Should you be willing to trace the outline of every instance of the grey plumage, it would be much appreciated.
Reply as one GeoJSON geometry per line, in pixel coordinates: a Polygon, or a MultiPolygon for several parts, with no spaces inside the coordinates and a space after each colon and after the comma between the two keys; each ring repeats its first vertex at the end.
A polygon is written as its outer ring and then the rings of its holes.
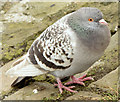
{"type": "Polygon", "coordinates": [[[80,73],[88,69],[93,63],[99,59],[108,45],[110,40],[110,31],[106,25],[102,24],[99,21],[104,18],[102,18],[103,14],[102,15],[101,11],[96,8],[85,7],[78,10],[63,17],[55,23],[49,27],[34,41],[29,50],[27,54],[25,55],[24,60],[19,63],[10,69],[8,70],[7,74],[15,75],[20,76],[34,76],[42,74],[49,73],[53,75],[58,78],[62,78],[73,75],[79,73],[80,73]],[[94,21],[88,21],[91,17],[94,21]]]}

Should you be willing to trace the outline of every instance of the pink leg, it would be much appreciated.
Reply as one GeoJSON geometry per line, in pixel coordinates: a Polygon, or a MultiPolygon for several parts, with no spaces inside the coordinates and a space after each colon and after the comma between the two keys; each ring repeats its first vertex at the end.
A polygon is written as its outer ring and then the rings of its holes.
{"type": "Polygon", "coordinates": [[[85,85],[83,82],[83,81],[90,80],[95,80],[91,77],[86,77],[86,75],[83,75],[83,76],[79,78],[75,78],[74,76],[71,76],[72,81],[70,81],[64,84],[67,85],[75,83],[82,85],[86,86],[85,85]],[[84,78],[85,77],[87,78],[84,78]]]}
{"type": "Polygon", "coordinates": [[[62,89],[63,88],[68,91],[72,92],[76,93],[74,92],[78,92],[70,89],[75,87],[76,86],[72,86],[68,87],[64,86],[59,78],[57,78],[57,83],[59,84],[55,84],[56,87],[57,85],[61,94],[63,92],[62,89]]]}

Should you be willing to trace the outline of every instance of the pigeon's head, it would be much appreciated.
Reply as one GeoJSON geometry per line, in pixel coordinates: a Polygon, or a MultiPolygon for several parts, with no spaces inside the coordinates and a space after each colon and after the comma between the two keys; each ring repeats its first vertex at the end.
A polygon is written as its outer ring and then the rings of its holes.
{"type": "Polygon", "coordinates": [[[102,48],[105,49],[109,42],[110,38],[110,31],[107,25],[108,25],[106,21],[103,19],[103,15],[101,11],[99,9],[91,7],[85,7],[81,8],[73,13],[72,13],[68,19],[68,24],[76,34],[78,34],[81,39],[81,41],[88,46],[94,47],[92,46],[97,47],[94,49],[100,49],[98,50],[103,49],[100,47],[104,47],[102,48]],[[94,45],[95,44],[97,45],[94,45]]]}
{"type": "Polygon", "coordinates": [[[82,23],[83,22],[87,24],[90,25],[94,24],[92,25],[101,25],[102,24],[107,25],[107,22],[103,19],[103,15],[101,11],[99,9],[90,7],[84,7],[75,12],[77,16],[76,16],[79,22],[80,19],[80,23],[82,19],[82,23]]]}
{"type": "Polygon", "coordinates": [[[79,30],[83,28],[87,28],[85,29],[92,27],[93,28],[94,27],[95,28],[101,26],[107,26],[108,25],[106,21],[103,19],[103,15],[101,11],[99,9],[91,7],[84,7],[80,9],[75,12],[69,17],[68,22],[71,27],[75,30],[78,30],[79,28],[79,30]]]}

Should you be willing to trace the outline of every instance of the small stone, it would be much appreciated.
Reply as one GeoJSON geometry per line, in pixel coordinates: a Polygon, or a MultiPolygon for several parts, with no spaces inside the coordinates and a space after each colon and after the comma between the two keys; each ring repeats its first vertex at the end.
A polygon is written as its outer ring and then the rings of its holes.
{"type": "Polygon", "coordinates": [[[114,30],[117,31],[118,30],[118,26],[116,26],[114,30]]]}
{"type": "Polygon", "coordinates": [[[34,94],[37,94],[38,92],[37,88],[36,90],[35,88],[33,91],[34,94]]]}
{"type": "Polygon", "coordinates": [[[8,96],[5,96],[6,99],[8,96]]]}
{"type": "Polygon", "coordinates": [[[3,10],[2,9],[0,13],[3,14],[6,12],[3,10]]]}

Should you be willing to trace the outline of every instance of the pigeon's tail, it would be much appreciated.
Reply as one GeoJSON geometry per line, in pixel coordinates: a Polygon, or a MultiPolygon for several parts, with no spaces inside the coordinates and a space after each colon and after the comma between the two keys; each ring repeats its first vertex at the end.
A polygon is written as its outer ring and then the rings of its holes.
{"type": "Polygon", "coordinates": [[[27,54],[23,56],[12,64],[11,67],[11,68],[17,65],[24,60],[27,56],[27,54]]]}
{"type": "Polygon", "coordinates": [[[27,54],[21,58],[14,63],[13,62],[12,68],[9,69],[6,73],[6,75],[15,76],[21,77],[30,76],[36,76],[42,74],[44,74],[44,72],[39,69],[38,69],[36,65],[32,64],[28,61],[28,55],[27,54]]]}
{"type": "Polygon", "coordinates": [[[15,86],[24,79],[26,78],[24,77],[18,77],[11,85],[13,88],[15,86]]]}

